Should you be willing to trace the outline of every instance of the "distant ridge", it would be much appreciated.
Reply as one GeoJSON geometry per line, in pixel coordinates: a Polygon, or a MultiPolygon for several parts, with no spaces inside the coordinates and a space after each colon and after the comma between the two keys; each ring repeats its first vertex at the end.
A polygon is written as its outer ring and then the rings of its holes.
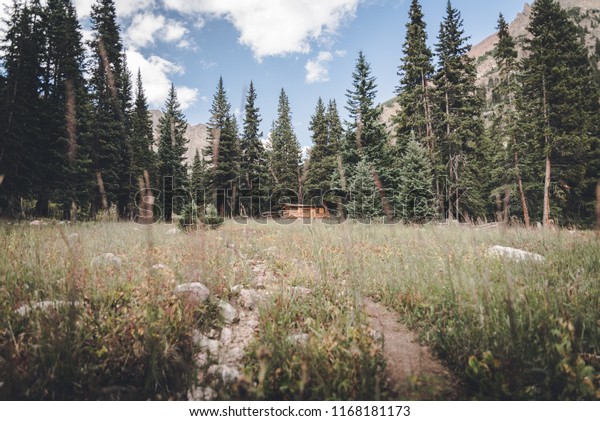
{"type": "MultiPolygon", "coordinates": [[[[188,124],[186,132],[186,137],[189,141],[188,146],[188,150],[186,154],[186,162],[191,165],[197,149],[202,155],[202,150],[208,143],[208,127],[203,124],[192,126],[188,124]]],[[[158,123],[163,114],[160,110],[150,110],[153,125],[155,141],[159,135],[158,130],[158,123]]]]}

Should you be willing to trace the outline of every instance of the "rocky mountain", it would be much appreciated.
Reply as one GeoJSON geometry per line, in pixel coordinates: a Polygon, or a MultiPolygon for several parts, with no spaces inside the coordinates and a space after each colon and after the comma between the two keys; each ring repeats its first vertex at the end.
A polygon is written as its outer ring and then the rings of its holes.
{"type": "MultiPolygon", "coordinates": [[[[188,148],[186,155],[186,162],[191,165],[197,149],[201,154],[203,148],[208,144],[208,127],[202,123],[194,126],[188,125],[186,132],[186,137],[189,141],[188,148]]],[[[163,114],[160,110],[150,110],[154,131],[155,139],[159,138],[158,125],[159,121],[163,114]]]]}
{"type": "MultiPolygon", "coordinates": [[[[581,37],[585,39],[585,42],[591,54],[596,54],[596,44],[600,37],[600,0],[559,0],[560,5],[567,10],[570,16],[581,28],[580,33],[581,37]]],[[[495,80],[498,76],[497,66],[493,57],[493,51],[498,40],[497,33],[494,33],[476,45],[474,45],[469,53],[470,56],[476,60],[478,76],[478,83],[484,87],[490,87],[494,85],[495,80]]],[[[509,30],[511,34],[517,42],[517,49],[520,57],[523,57],[523,44],[529,35],[527,31],[531,14],[531,5],[526,3],[522,12],[518,14],[514,21],[510,25],[509,30]]]]}

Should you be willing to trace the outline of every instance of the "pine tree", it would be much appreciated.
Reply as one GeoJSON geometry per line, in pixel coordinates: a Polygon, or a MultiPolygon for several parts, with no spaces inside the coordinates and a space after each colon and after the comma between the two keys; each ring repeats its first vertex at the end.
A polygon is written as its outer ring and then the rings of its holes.
{"type": "Polygon", "coordinates": [[[212,187],[216,201],[216,206],[221,216],[232,216],[236,214],[237,203],[238,181],[240,174],[240,146],[236,119],[231,112],[231,106],[227,98],[222,78],[221,76],[214,95],[211,110],[211,118],[208,125],[210,135],[209,142],[204,152],[204,156],[211,162],[212,187]]]}
{"type": "Polygon", "coordinates": [[[518,74],[517,52],[515,48],[515,41],[508,31],[509,27],[501,13],[498,20],[498,42],[495,47],[494,56],[499,69],[499,82],[494,91],[495,96],[500,99],[500,103],[495,111],[496,117],[493,126],[493,132],[497,135],[494,142],[495,172],[490,179],[499,181],[495,187],[495,195],[503,193],[509,197],[505,197],[505,203],[509,201],[510,196],[512,191],[518,191],[522,211],[526,227],[530,228],[530,220],[522,174],[522,165],[523,146],[518,135],[516,108],[516,94],[518,90],[517,78],[518,74]]]}
{"type": "Polygon", "coordinates": [[[174,203],[175,191],[178,191],[177,197],[183,197],[183,193],[187,191],[188,183],[187,166],[185,162],[185,156],[188,141],[185,136],[187,124],[179,103],[174,85],[172,83],[162,116],[159,121],[158,129],[159,131],[158,150],[157,154],[159,182],[163,197],[163,219],[169,224],[173,219],[173,212],[179,212],[181,208],[181,203],[174,203]]]}
{"type": "Polygon", "coordinates": [[[395,184],[390,173],[391,162],[388,147],[387,131],[381,121],[382,107],[375,105],[376,91],[375,79],[371,74],[370,66],[361,50],[352,75],[353,83],[353,88],[346,93],[347,101],[346,108],[349,114],[350,121],[347,123],[346,138],[342,146],[342,152],[345,167],[344,171],[349,177],[353,177],[357,164],[364,158],[370,167],[374,183],[377,187],[380,199],[380,203],[385,214],[391,217],[391,210],[385,188],[390,188],[395,184]]]}
{"type": "Polygon", "coordinates": [[[196,150],[192,166],[190,178],[190,190],[195,198],[195,204],[201,212],[209,203],[206,199],[211,186],[210,174],[208,164],[198,150],[196,150]]]}
{"type": "Polygon", "coordinates": [[[241,163],[240,168],[240,181],[242,184],[240,187],[240,194],[245,198],[241,205],[248,216],[255,217],[260,215],[261,208],[265,208],[265,203],[268,198],[269,182],[268,163],[265,149],[261,140],[262,134],[260,127],[261,120],[260,111],[256,104],[257,95],[254,86],[252,81],[246,98],[245,113],[243,124],[243,133],[240,140],[241,163]]]}
{"type": "Polygon", "coordinates": [[[271,135],[272,150],[270,154],[270,166],[274,182],[274,189],[271,205],[277,210],[283,201],[297,203],[301,199],[299,196],[300,191],[299,178],[301,153],[299,144],[295,133],[293,129],[291,113],[288,96],[282,88],[279,98],[278,113],[277,119],[273,124],[271,135]]]}
{"type": "Polygon", "coordinates": [[[355,171],[349,182],[349,199],[346,205],[347,216],[352,219],[366,221],[370,221],[376,218],[380,218],[384,216],[379,195],[379,190],[374,181],[371,166],[366,157],[363,157],[356,166],[355,171]]]}
{"type": "Polygon", "coordinates": [[[400,182],[399,199],[400,207],[399,209],[401,218],[411,222],[421,223],[426,222],[435,216],[435,196],[432,190],[433,180],[432,169],[427,150],[414,138],[408,143],[400,161],[400,182]]]}
{"type": "Polygon", "coordinates": [[[526,138],[532,140],[529,147],[533,162],[544,162],[543,167],[536,166],[537,176],[543,176],[544,180],[542,200],[542,221],[545,226],[550,225],[552,213],[561,218],[561,222],[574,222],[578,220],[591,218],[590,202],[593,198],[594,171],[588,164],[590,153],[597,145],[595,115],[598,111],[598,90],[594,82],[585,47],[578,36],[576,25],[570,21],[567,14],[555,0],[538,0],[533,5],[529,31],[532,37],[525,42],[527,57],[523,60],[519,106],[521,126],[526,138]]]}
{"type": "Polygon", "coordinates": [[[447,189],[449,193],[447,208],[448,215],[457,219],[483,215],[484,203],[479,171],[484,159],[481,145],[484,129],[481,116],[482,101],[476,86],[476,71],[472,59],[467,56],[470,47],[467,43],[468,38],[464,37],[463,22],[459,11],[453,8],[450,1],[448,1],[444,20],[441,25],[436,48],[438,59],[438,69],[434,77],[436,88],[436,111],[438,122],[436,129],[439,138],[438,151],[440,157],[436,174],[447,174],[447,189]]]}
{"type": "Polygon", "coordinates": [[[35,148],[41,133],[41,122],[39,116],[42,108],[38,92],[40,88],[40,77],[42,70],[39,59],[43,52],[41,9],[38,4],[31,5],[21,5],[15,2],[12,8],[7,30],[2,41],[2,52],[6,74],[5,89],[3,89],[2,103],[5,109],[2,115],[2,130],[0,138],[0,173],[3,177],[3,181],[0,185],[0,208],[8,214],[15,215],[19,210],[20,198],[32,198],[32,190],[35,182],[43,181],[38,177],[32,178],[33,162],[30,158],[35,154],[35,148]]]}
{"type": "Polygon", "coordinates": [[[432,90],[431,81],[434,71],[432,63],[432,53],[427,44],[426,26],[421,6],[418,0],[412,0],[409,15],[409,21],[406,26],[407,30],[406,40],[403,46],[403,53],[404,57],[397,73],[401,78],[398,90],[400,109],[395,119],[399,149],[402,153],[413,132],[419,141],[426,145],[431,158],[435,149],[435,141],[433,133],[431,90],[432,90]]]}
{"type": "Polygon", "coordinates": [[[329,111],[320,97],[316,106],[314,115],[312,116],[309,128],[312,133],[313,146],[309,155],[307,172],[303,187],[305,203],[321,206],[323,201],[323,195],[331,189],[330,179],[334,171],[337,171],[337,160],[335,155],[336,151],[334,148],[339,137],[339,134],[332,136],[333,125],[339,124],[335,122],[337,111],[333,110],[334,105],[330,102],[329,111]]]}
{"type": "Polygon", "coordinates": [[[123,45],[121,39],[114,0],[99,0],[92,6],[91,19],[94,35],[90,45],[93,56],[91,84],[94,104],[93,139],[93,151],[94,169],[99,181],[96,203],[97,207],[115,204],[120,217],[126,217],[131,193],[131,186],[129,176],[129,149],[127,131],[127,107],[130,96],[127,70],[125,65],[123,45]],[[104,192],[100,191],[102,184],[104,192]]]}
{"type": "Polygon", "coordinates": [[[138,182],[139,178],[144,176],[144,172],[148,171],[152,179],[156,180],[156,155],[153,149],[154,141],[154,137],[152,121],[148,109],[148,104],[143,85],[141,71],[138,70],[136,88],[135,103],[131,114],[129,135],[130,143],[130,155],[131,161],[129,166],[130,174],[130,183],[133,187],[138,182]]]}

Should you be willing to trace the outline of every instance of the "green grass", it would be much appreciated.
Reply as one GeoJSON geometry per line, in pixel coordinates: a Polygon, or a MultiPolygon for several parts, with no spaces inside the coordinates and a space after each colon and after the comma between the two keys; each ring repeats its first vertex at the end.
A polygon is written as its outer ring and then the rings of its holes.
{"type": "Polygon", "coordinates": [[[339,226],[293,224],[289,226],[252,224],[245,226],[228,222],[219,230],[167,235],[172,226],[157,225],[150,229],[132,224],[105,223],[35,228],[24,225],[0,224],[0,237],[5,245],[0,256],[0,393],[1,399],[183,399],[195,382],[193,331],[219,327],[213,304],[189,312],[171,292],[177,283],[202,281],[217,298],[228,299],[232,285],[250,285],[250,260],[264,261],[282,288],[260,307],[260,329],[246,353],[244,380],[234,387],[217,391],[221,399],[400,399],[383,385],[384,362],[379,343],[370,336],[359,298],[369,296],[397,312],[402,321],[414,329],[461,381],[461,396],[467,399],[598,399],[600,387],[600,243],[593,233],[512,229],[477,230],[449,227],[368,226],[350,223],[339,226]],[[495,244],[520,248],[546,256],[546,262],[511,263],[487,256],[487,248],[495,244]],[[75,302],[51,312],[34,311],[23,317],[14,312],[21,306],[46,300],[75,302]],[[91,263],[95,256],[111,252],[123,259],[122,268],[94,267],[91,263]],[[295,296],[285,286],[310,287],[311,296],[295,296]],[[292,343],[290,334],[308,333],[307,343],[292,343]],[[151,270],[157,262],[168,266],[172,271],[151,270]]]}

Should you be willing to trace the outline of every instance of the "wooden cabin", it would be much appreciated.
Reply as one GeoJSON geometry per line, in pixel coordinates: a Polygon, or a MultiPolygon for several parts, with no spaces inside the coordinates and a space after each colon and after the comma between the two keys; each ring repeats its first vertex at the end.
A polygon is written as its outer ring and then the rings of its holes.
{"type": "Polygon", "coordinates": [[[307,205],[293,204],[285,204],[281,213],[282,218],[289,219],[323,219],[331,217],[327,207],[307,205]]]}

